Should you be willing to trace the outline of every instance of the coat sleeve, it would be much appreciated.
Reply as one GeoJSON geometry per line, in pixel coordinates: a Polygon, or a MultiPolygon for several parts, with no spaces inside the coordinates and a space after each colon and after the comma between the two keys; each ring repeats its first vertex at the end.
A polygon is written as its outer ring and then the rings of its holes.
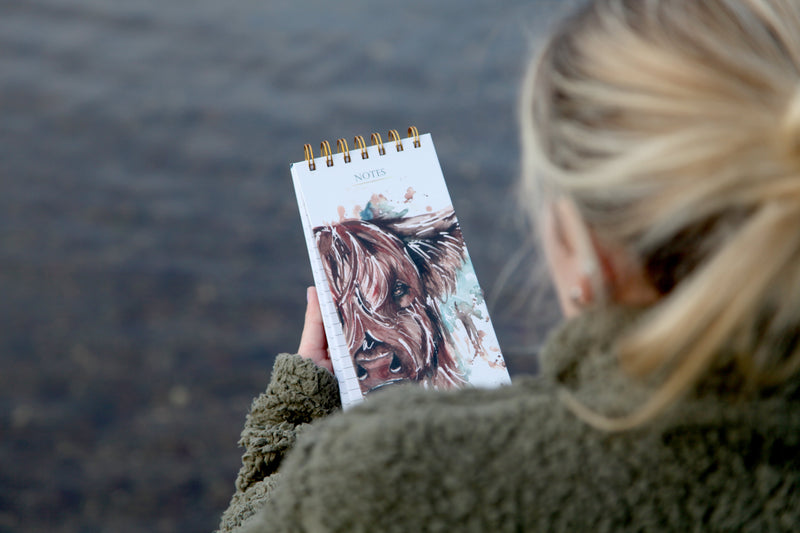
{"type": "Polygon", "coordinates": [[[267,501],[280,474],[278,469],[285,455],[293,446],[298,436],[313,421],[327,416],[341,407],[337,383],[333,375],[312,362],[297,355],[282,354],[277,357],[273,368],[271,380],[265,392],[254,399],[238,444],[245,449],[242,459],[242,465],[235,483],[235,492],[220,521],[219,532],[224,533],[234,530],[257,511],[267,501]]]}
{"type": "Polygon", "coordinates": [[[240,533],[296,533],[345,531],[349,533],[429,531],[532,531],[517,514],[520,508],[534,506],[541,492],[527,480],[536,469],[537,484],[548,485],[570,468],[553,468],[543,473],[536,459],[544,456],[536,446],[546,441],[536,435],[554,425],[550,418],[538,418],[534,410],[543,414],[554,406],[551,398],[505,388],[501,390],[466,389],[439,393],[410,387],[384,392],[341,415],[332,416],[314,425],[300,438],[284,463],[282,478],[269,503],[240,529],[240,533]]]}

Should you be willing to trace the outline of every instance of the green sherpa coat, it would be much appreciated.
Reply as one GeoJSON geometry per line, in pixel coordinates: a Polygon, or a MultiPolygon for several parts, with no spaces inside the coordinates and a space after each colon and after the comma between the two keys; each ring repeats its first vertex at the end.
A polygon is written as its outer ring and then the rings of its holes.
{"type": "Polygon", "coordinates": [[[731,365],[718,368],[689,396],[647,427],[622,433],[604,433],[577,419],[558,398],[558,390],[566,387],[591,408],[610,415],[633,411],[652,391],[619,371],[611,346],[636,313],[609,310],[585,314],[564,324],[552,334],[541,356],[542,374],[499,389],[438,392],[409,388],[378,394],[353,410],[328,416],[339,406],[333,376],[295,355],[278,356],[268,390],[254,401],[240,443],[246,448],[233,499],[219,526],[223,533],[244,525],[246,532],[354,532],[691,531],[800,531],[800,376],[768,394],[744,399],[731,365]]]}

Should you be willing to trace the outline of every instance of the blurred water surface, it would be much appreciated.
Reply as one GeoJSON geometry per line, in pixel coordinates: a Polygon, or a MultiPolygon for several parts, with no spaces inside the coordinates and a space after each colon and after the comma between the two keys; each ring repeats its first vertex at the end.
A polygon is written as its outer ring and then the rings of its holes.
{"type": "Polygon", "coordinates": [[[490,298],[497,332],[513,373],[534,369],[528,348],[551,318],[550,308],[524,317],[511,301],[520,280],[499,284],[528,234],[518,223],[512,187],[518,168],[515,109],[518,86],[533,38],[570,2],[555,0],[362,2],[211,0],[12,0],[0,4],[0,406],[0,531],[201,531],[214,529],[232,491],[240,453],[235,444],[250,400],[265,386],[274,354],[296,348],[310,274],[287,164],[302,158],[302,144],[416,125],[433,136],[478,275],[490,298]]]}

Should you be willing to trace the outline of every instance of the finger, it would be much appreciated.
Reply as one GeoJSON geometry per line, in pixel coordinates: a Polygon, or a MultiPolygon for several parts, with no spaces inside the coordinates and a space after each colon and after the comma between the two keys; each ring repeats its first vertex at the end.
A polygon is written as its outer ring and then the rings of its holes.
{"type": "Polygon", "coordinates": [[[327,339],[325,334],[318,297],[314,287],[307,288],[307,305],[304,326],[298,351],[301,356],[311,359],[320,366],[332,370],[328,353],[327,339]]]}

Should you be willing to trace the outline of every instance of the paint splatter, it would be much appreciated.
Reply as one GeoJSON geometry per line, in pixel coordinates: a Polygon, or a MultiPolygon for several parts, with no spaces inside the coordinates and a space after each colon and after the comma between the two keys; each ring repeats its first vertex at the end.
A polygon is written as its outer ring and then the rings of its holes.
{"type": "Polygon", "coordinates": [[[382,194],[373,194],[363,209],[357,206],[357,210],[358,217],[362,220],[371,220],[379,218],[395,218],[404,217],[408,214],[408,209],[397,210],[393,204],[382,194]]]}
{"type": "Polygon", "coordinates": [[[389,201],[388,200],[383,194],[373,194],[371,197],[369,202],[374,205],[377,205],[384,204],[389,201]]]}
{"type": "Polygon", "coordinates": [[[468,304],[465,302],[456,302],[454,306],[454,310],[456,317],[463,325],[469,340],[473,347],[474,351],[474,357],[479,356],[487,358],[486,348],[483,345],[483,339],[486,335],[484,331],[479,331],[474,322],[474,318],[480,318],[480,313],[476,308],[474,298],[472,304],[468,304]]]}
{"type": "Polygon", "coordinates": [[[404,204],[405,203],[408,203],[412,201],[416,192],[412,187],[409,187],[404,196],[405,200],[404,204]]]}
{"type": "Polygon", "coordinates": [[[344,206],[341,205],[337,207],[337,212],[339,217],[339,221],[341,222],[345,220],[345,217],[346,211],[344,206]]]}
{"type": "Polygon", "coordinates": [[[375,213],[372,206],[372,202],[368,202],[366,207],[359,213],[359,217],[363,220],[367,221],[371,220],[375,217],[375,213]]]}

